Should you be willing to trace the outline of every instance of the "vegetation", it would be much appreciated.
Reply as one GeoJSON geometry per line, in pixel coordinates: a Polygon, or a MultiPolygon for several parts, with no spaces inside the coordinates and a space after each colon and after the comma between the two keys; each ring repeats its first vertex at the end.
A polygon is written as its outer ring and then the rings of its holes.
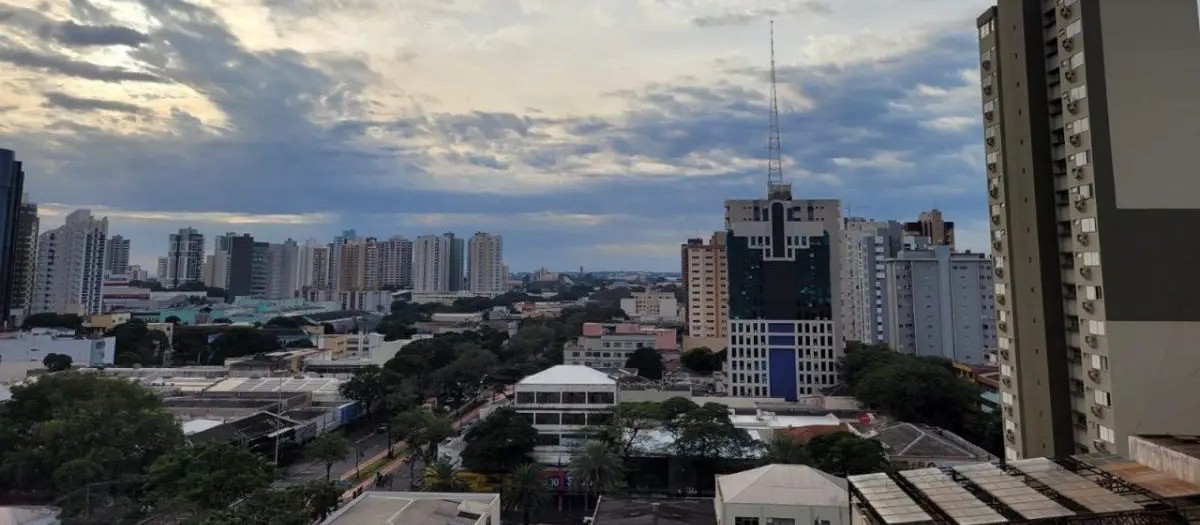
{"type": "Polygon", "coordinates": [[[546,489],[546,482],[541,476],[541,470],[535,463],[523,463],[513,469],[509,476],[505,479],[502,491],[502,500],[509,510],[521,511],[523,517],[522,521],[523,525],[529,525],[531,512],[547,504],[550,500],[550,496],[546,489]]]}
{"type": "Polygon", "coordinates": [[[423,478],[422,487],[424,491],[437,492],[459,492],[467,490],[467,484],[463,477],[463,473],[447,460],[441,459],[427,465],[423,472],[423,478]]]}
{"type": "Polygon", "coordinates": [[[232,357],[239,357],[277,351],[280,347],[278,340],[273,336],[257,328],[242,326],[236,326],[225,329],[209,346],[212,352],[210,364],[224,364],[225,359],[232,357]]]}
{"type": "Polygon", "coordinates": [[[69,370],[73,364],[73,360],[71,356],[65,354],[49,353],[43,359],[42,363],[49,371],[54,372],[69,370]]]}
{"type": "Polygon", "coordinates": [[[75,314],[59,314],[50,312],[34,313],[24,319],[21,326],[21,330],[28,330],[32,328],[60,328],[76,330],[82,328],[82,318],[75,314]]]}
{"type": "Polygon", "coordinates": [[[246,494],[269,486],[273,477],[273,470],[263,459],[244,448],[231,444],[222,443],[182,448],[159,457],[149,468],[145,488],[149,499],[159,505],[205,512],[217,511],[228,507],[246,494]]]}
{"type": "Polygon", "coordinates": [[[105,335],[115,338],[116,348],[115,365],[125,367],[136,365],[147,366],[159,366],[163,364],[164,353],[170,349],[170,341],[164,332],[150,329],[144,321],[134,319],[111,328],[105,335]]]}
{"type": "Polygon", "coordinates": [[[715,353],[710,348],[704,347],[697,347],[686,351],[680,358],[681,364],[689,370],[698,374],[706,375],[710,375],[715,371],[720,370],[722,366],[722,358],[715,353]]]}
{"type": "Polygon", "coordinates": [[[598,441],[587,441],[581,449],[576,452],[568,467],[572,482],[583,489],[585,494],[585,513],[591,500],[591,495],[607,491],[617,487],[623,482],[623,466],[619,457],[605,443],[598,441]]]}
{"type": "Polygon", "coordinates": [[[835,475],[851,475],[878,472],[886,465],[886,455],[881,444],[877,440],[862,438],[848,432],[839,432],[813,438],[808,444],[802,444],[787,436],[779,436],[770,444],[767,458],[771,463],[804,464],[835,475]]]}
{"type": "Polygon", "coordinates": [[[397,436],[404,441],[409,450],[413,452],[414,457],[410,459],[410,479],[416,462],[415,457],[419,455],[426,465],[432,465],[438,457],[438,446],[441,442],[457,434],[449,417],[436,414],[426,407],[414,407],[395,416],[391,421],[390,428],[397,429],[397,436]]]}
{"type": "Polygon", "coordinates": [[[650,379],[661,379],[665,370],[661,354],[658,350],[651,348],[639,348],[632,353],[625,363],[625,368],[629,368],[636,369],[639,376],[650,379]]]}
{"type": "Polygon", "coordinates": [[[473,428],[465,435],[466,445],[461,457],[465,467],[471,470],[486,473],[507,473],[526,461],[526,457],[533,449],[536,443],[537,433],[528,420],[507,406],[497,410],[473,428]]]}
{"type": "Polygon", "coordinates": [[[328,433],[317,438],[306,446],[305,453],[309,459],[321,462],[325,467],[326,472],[325,477],[326,481],[330,481],[332,465],[346,458],[349,452],[350,444],[346,438],[336,433],[328,433]]]}

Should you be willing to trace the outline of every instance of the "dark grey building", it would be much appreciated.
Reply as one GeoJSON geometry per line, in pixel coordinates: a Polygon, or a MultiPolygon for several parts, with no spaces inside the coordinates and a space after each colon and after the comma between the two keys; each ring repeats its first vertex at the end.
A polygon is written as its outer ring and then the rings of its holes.
{"type": "Polygon", "coordinates": [[[1127,437],[1137,434],[1200,434],[1200,352],[1194,351],[1200,332],[1200,177],[1196,176],[1196,147],[1200,140],[1200,31],[1196,0],[1004,0],[977,18],[987,179],[993,252],[1004,441],[1008,459],[1090,452],[1127,453],[1127,437]]]}
{"type": "Polygon", "coordinates": [[[450,247],[448,274],[448,283],[450,291],[458,291],[464,289],[465,251],[465,239],[457,238],[454,233],[444,233],[443,236],[447,238],[450,247]]]}
{"type": "Polygon", "coordinates": [[[250,234],[244,234],[240,236],[227,235],[228,257],[226,297],[231,301],[238,296],[245,296],[261,298],[266,296],[268,284],[268,257],[269,243],[261,242],[256,242],[250,234]]]}
{"type": "Polygon", "coordinates": [[[28,313],[33,292],[34,284],[34,274],[37,258],[37,243],[39,231],[39,218],[37,205],[33,203],[23,202],[18,216],[14,260],[14,274],[11,303],[10,307],[13,314],[22,317],[28,313]]]}
{"type": "Polygon", "coordinates": [[[105,272],[116,275],[122,275],[126,274],[128,270],[131,244],[129,240],[120,235],[114,235],[109,238],[106,245],[104,267],[105,272]]]}
{"type": "Polygon", "coordinates": [[[176,288],[184,284],[203,280],[203,271],[205,255],[205,238],[199,231],[192,228],[182,228],[177,233],[169,235],[169,244],[167,260],[167,278],[161,283],[168,288],[176,288]]]}
{"type": "Polygon", "coordinates": [[[21,213],[21,203],[24,187],[24,174],[21,163],[17,161],[14,151],[0,148],[0,312],[4,317],[4,324],[9,326],[12,314],[14,296],[17,261],[18,224],[21,213]]]}

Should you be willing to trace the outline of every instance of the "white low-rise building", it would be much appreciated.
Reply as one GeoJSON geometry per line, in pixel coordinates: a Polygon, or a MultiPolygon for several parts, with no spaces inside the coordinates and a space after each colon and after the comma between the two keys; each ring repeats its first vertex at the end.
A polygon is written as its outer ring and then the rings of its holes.
{"type": "Polygon", "coordinates": [[[620,304],[621,309],[631,318],[645,323],[675,323],[680,321],[680,316],[678,300],[673,292],[646,291],[634,292],[631,297],[621,299],[620,304]]]}
{"type": "Polygon", "coordinates": [[[386,524],[405,525],[499,525],[501,516],[501,499],[499,494],[491,493],[386,492],[371,491],[363,493],[330,515],[321,525],[382,525],[386,524]]]}
{"type": "Polygon", "coordinates": [[[850,525],[847,488],[845,480],[805,465],[772,464],[746,471],[717,477],[714,502],[718,525],[850,525]]]}
{"type": "Polygon", "coordinates": [[[110,365],[114,362],[116,350],[115,337],[93,338],[77,337],[73,331],[46,329],[34,329],[30,331],[0,334],[0,362],[14,362],[23,361],[40,363],[49,354],[63,354],[71,357],[73,365],[90,367],[110,365]]]}
{"type": "Polygon", "coordinates": [[[589,367],[572,365],[558,365],[523,379],[515,385],[516,402],[513,408],[527,418],[538,432],[538,441],[533,453],[533,460],[551,465],[568,463],[574,450],[586,440],[586,429],[606,424],[611,420],[611,409],[616,404],[617,386],[616,381],[605,374],[589,367]]]}

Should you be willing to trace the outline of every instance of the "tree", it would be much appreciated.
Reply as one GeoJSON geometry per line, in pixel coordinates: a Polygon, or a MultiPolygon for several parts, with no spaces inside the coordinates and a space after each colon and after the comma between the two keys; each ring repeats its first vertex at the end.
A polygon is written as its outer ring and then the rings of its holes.
{"type": "Polygon", "coordinates": [[[267,328],[292,328],[294,329],[299,328],[304,325],[295,317],[287,317],[277,316],[268,320],[264,326],[267,328]]]}
{"type": "Polygon", "coordinates": [[[721,360],[712,350],[706,347],[698,347],[689,350],[681,356],[681,364],[690,370],[699,374],[710,375],[715,371],[721,368],[721,360]]]}
{"type": "Polygon", "coordinates": [[[382,369],[375,365],[368,365],[358,372],[349,380],[341,384],[339,388],[340,393],[347,398],[358,401],[362,404],[368,418],[373,415],[373,409],[386,393],[386,387],[382,369]]]}
{"type": "Polygon", "coordinates": [[[423,471],[423,490],[433,492],[458,492],[466,490],[466,483],[462,476],[463,472],[447,460],[440,459],[432,463],[427,464],[423,471]]]}
{"type": "Polygon", "coordinates": [[[839,432],[813,438],[805,447],[812,461],[810,465],[820,470],[837,475],[852,475],[879,472],[887,462],[886,455],[879,440],[862,438],[848,432],[839,432]]]}
{"type": "Polygon", "coordinates": [[[207,291],[207,287],[204,282],[196,281],[188,281],[190,282],[185,282],[174,288],[177,291],[207,291]]]}
{"type": "Polygon", "coordinates": [[[568,469],[572,481],[582,487],[585,493],[585,512],[586,512],[593,493],[599,494],[619,486],[622,481],[623,471],[621,460],[607,445],[599,441],[587,441],[571,460],[568,469]]]}
{"type": "Polygon", "coordinates": [[[317,438],[307,445],[305,453],[309,459],[321,462],[326,468],[326,481],[331,480],[331,467],[338,461],[345,459],[349,452],[350,444],[346,438],[338,434],[330,433],[317,438]]]}
{"type": "Polygon", "coordinates": [[[210,345],[214,352],[214,364],[223,364],[226,358],[260,354],[278,350],[280,346],[276,338],[256,328],[240,326],[226,328],[210,345]]]}
{"type": "Polygon", "coordinates": [[[789,436],[777,433],[768,446],[766,458],[769,463],[786,464],[800,464],[811,465],[813,460],[805,446],[795,439],[789,436]]]}
{"type": "Polygon", "coordinates": [[[541,469],[534,463],[523,463],[515,468],[504,481],[502,499],[510,510],[518,510],[522,512],[523,518],[523,525],[529,525],[531,512],[549,502],[549,495],[546,489],[546,482],[541,476],[541,469]]]}
{"type": "Polygon", "coordinates": [[[261,457],[242,447],[232,444],[218,443],[186,447],[160,457],[149,468],[145,485],[148,498],[159,505],[186,506],[208,511],[213,511],[227,507],[246,494],[269,486],[273,477],[273,470],[261,457]]]}
{"type": "Polygon", "coordinates": [[[647,432],[662,425],[664,411],[660,404],[653,402],[623,402],[614,407],[610,423],[601,431],[600,436],[609,442],[620,455],[626,459],[632,457],[634,449],[639,445],[648,441],[647,432]]]}
{"type": "Polygon", "coordinates": [[[632,353],[625,363],[625,368],[637,368],[639,376],[651,379],[661,379],[665,370],[665,366],[662,361],[661,353],[657,350],[652,348],[639,348],[632,353]]]}
{"type": "Polygon", "coordinates": [[[465,436],[466,446],[461,456],[464,466],[473,471],[492,473],[509,472],[516,466],[525,462],[527,456],[535,446],[537,434],[530,421],[510,407],[503,407],[493,412],[490,416],[471,429],[465,436]]]}
{"type": "Polygon", "coordinates": [[[293,349],[306,349],[317,348],[310,338],[300,338],[302,339],[297,339],[286,344],[284,348],[293,349]]]}
{"type": "Polygon", "coordinates": [[[82,327],[83,320],[79,315],[73,314],[59,314],[51,312],[34,313],[24,319],[21,326],[22,330],[28,330],[32,328],[58,328],[78,330],[82,327]]]}
{"type": "Polygon", "coordinates": [[[701,406],[681,414],[665,424],[665,427],[676,435],[675,446],[678,455],[686,457],[701,458],[736,459],[750,456],[757,446],[757,442],[744,430],[733,425],[726,406],[715,403],[707,403],[701,406]]]}
{"type": "Polygon", "coordinates": [[[69,370],[73,364],[73,360],[71,356],[65,354],[49,353],[43,359],[43,364],[49,371],[54,372],[69,370]]]}
{"type": "MultiPolygon", "coordinates": [[[[449,418],[435,414],[429,409],[425,407],[415,407],[395,416],[392,421],[391,426],[396,427],[399,435],[405,442],[409,449],[420,455],[426,465],[430,465],[437,459],[438,451],[438,445],[444,440],[456,434],[452,423],[449,418]]],[[[410,460],[410,478],[415,465],[415,460],[410,460]]]]}
{"type": "Polygon", "coordinates": [[[229,508],[204,521],[204,525],[310,525],[315,521],[323,520],[336,506],[340,493],[329,482],[314,482],[307,484],[290,486],[282,488],[270,488],[254,491],[229,508]]]}
{"type": "Polygon", "coordinates": [[[165,323],[177,324],[181,323],[181,318],[177,317],[179,316],[172,315],[167,317],[164,320],[165,323]]]}

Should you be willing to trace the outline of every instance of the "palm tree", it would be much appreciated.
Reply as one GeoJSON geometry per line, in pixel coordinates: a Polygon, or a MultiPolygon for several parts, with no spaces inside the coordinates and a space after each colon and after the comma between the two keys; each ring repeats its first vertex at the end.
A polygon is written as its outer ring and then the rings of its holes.
{"type": "Polygon", "coordinates": [[[425,491],[438,492],[457,492],[466,490],[466,484],[462,478],[462,471],[458,469],[446,459],[439,459],[439,460],[426,466],[423,473],[423,488],[425,491]]]}
{"type": "Polygon", "coordinates": [[[505,481],[503,490],[504,494],[503,499],[511,510],[521,510],[523,514],[523,524],[528,525],[530,520],[530,511],[546,504],[550,498],[546,488],[546,481],[540,477],[540,469],[535,463],[526,463],[516,467],[505,481]]]}
{"type": "Polygon", "coordinates": [[[571,461],[568,468],[572,480],[578,483],[585,489],[585,513],[593,490],[598,494],[620,485],[623,474],[623,467],[620,457],[604,443],[599,441],[587,441],[571,461]]]}

